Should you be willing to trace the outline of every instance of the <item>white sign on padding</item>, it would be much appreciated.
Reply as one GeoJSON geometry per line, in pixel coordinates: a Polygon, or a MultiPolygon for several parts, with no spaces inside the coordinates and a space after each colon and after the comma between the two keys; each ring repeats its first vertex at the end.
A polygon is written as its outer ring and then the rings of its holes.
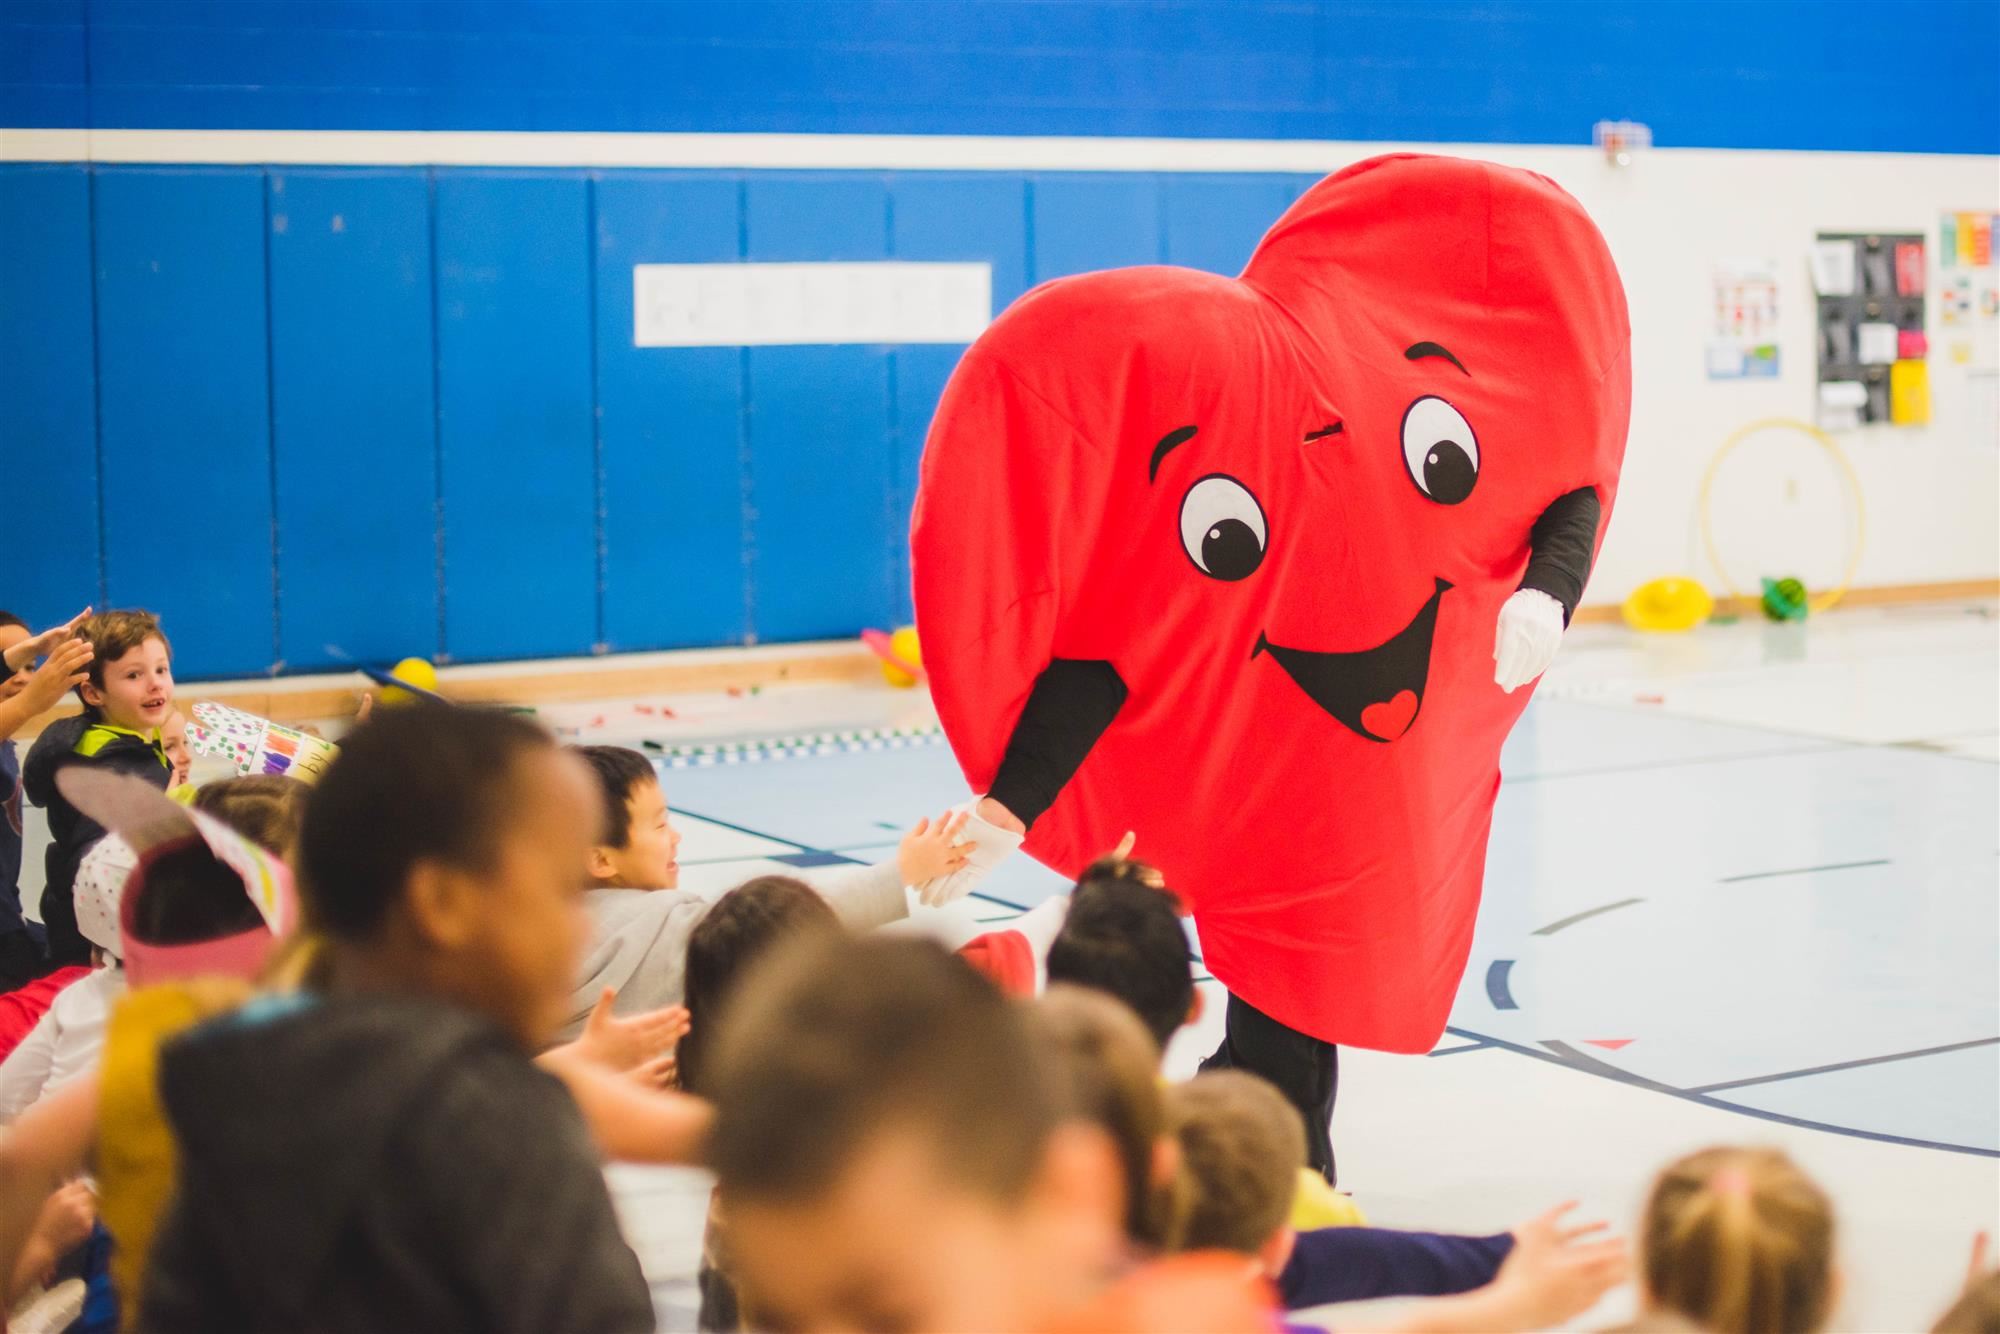
{"type": "Polygon", "coordinates": [[[969,343],[988,325],[992,312],[991,265],[981,262],[883,262],[641,264],[633,266],[635,346],[648,347],[969,343]]]}

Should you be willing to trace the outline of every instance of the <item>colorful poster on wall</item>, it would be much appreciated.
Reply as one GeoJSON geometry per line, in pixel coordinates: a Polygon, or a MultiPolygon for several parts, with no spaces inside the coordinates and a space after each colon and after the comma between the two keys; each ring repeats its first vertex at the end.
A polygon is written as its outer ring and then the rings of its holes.
{"type": "Polygon", "coordinates": [[[1957,212],[1942,214],[1940,242],[1941,267],[1947,268],[1986,268],[1994,265],[1993,237],[2000,215],[1984,212],[1957,212]]]}
{"type": "Polygon", "coordinates": [[[1777,339],[1778,311],[1778,265],[1775,259],[1721,263],[1713,270],[1713,303],[1706,359],[1707,376],[1712,380],[1777,377],[1779,366],[1777,339]]]}
{"type": "Polygon", "coordinates": [[[1992,377],[2000,365],[2000,267],[1996,266],[1994,239],[2000,216],[1987,211],[1962,211],[1941,214],[1938,252],[1940,268],[1940,324],[1947,331],[1946,346],[1951,366],[1964,368],[1981,380],[1974,393],[1992,397],[1992,377]]]}

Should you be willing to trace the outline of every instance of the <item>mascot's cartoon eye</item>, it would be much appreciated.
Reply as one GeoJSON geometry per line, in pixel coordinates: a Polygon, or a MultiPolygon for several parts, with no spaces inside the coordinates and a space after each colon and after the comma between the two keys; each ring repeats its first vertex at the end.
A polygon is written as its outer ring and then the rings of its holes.
{"type": "Polygon", "coordinates": [[[1264,514],[1255,496],[1235,479],[1220,474],[1202,478],[1191,487],[1183,501],[1179,523],[1184,549],[1197,568],[1210,577],[1226,581],[1244,580],[1258,568],[1265,553],[1268,533],[1264,514]]]}
{"type": "Polygon", "coordinates": [[[1465,500],[1473,491],[1479,472],[1479,451],[1474,433],[1463,415],[1449,403],[1433,395],[1417,398],[1406,411],[1402,423],[1402,443],[1408,473],[1419,491],[1437,503],[1453,506],[1465,500]]]}

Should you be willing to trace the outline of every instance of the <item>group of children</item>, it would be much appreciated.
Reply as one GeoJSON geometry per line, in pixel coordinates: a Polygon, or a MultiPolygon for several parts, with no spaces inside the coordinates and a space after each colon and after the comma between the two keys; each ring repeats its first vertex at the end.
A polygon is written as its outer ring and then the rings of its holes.
{"type": "MultiPolygon", "coordinates": [[[[349,732],[320,780],[228,778],[191,791],[169,744],[174,698],[168,640],[145,614],[113,611],[41,633],[1,617],[0,742],[74,692],[84,711],[44,726],[17,780],[11,746],[0,745],[0,793],[10,804],[0,875],[19,863],[19,793],[48,808],[51,834],[41,936],[0,906],[0,957],[29,975],[80,965],[0,1067],[0,1266],[20,1328],[180,1330],[651,1330],[650,1290],[620,1232],[601,1169],[605,1159],[701,1164],[716,1176],[700,1267],[704,1329],[1278,1331],[1306,1306],[1389,1296],[1414,1297],[1389,1329],[1535,1330],[1576,1318],[1628,1277],[1637,1283],[1643,1328],[1766,1334],[1827,1328],[1840,1297],[1834,1213],[1824,1193],[1777,1151],[1721,1147],[1680,1159],[1657,1178],[1633,1249],[1558,1208],[1502,1234],[1463,1236],[1374,1228],[1307,1166],[1308,1129],[1291,1103],[1253,1075],[1221,1069],[1169,1086],[1159,1070],[1164,1044],[1202,1005],[1172,889],[1124,848],[1089,868],[1071,893],[957,949],[876,928],[909,914],[909,890],[964,867],[958,816],[918,824],[888,863],[757,878],[711,899],[678,889],[678,837],[656,769],[632,750],[561,746],[530,719],[433,703],[383,710],[349,732]],[[73,1272],[72,1303],[51,1323],[42,1284],[73,1272]]],[[[2000,1330],[2000,1280],[1975,1259],[1974,1279],[1938,1330],[2000,1330]]]]}

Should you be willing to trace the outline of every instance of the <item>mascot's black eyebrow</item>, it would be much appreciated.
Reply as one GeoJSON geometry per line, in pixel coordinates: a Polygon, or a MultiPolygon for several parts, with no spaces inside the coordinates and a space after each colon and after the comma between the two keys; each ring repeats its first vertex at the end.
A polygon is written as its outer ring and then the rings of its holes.
{"type": "Polygon", "coordinates": [[[1438,343],[1430,341],[1421,341],[1406,349],[1404,356],[1409,360],[1414,361],[1429,357],[1437,357],[1447,360],[1464,374],[1469,376],[1469,372],[1455,355],[1438,343]]]}
{"type": "Polygon", "coordinates": [[[1149,484],[1156,479],[1159,466],[1168,453],[1175,448],[1185,443],[1197,434],[1198,428],[1192,424],[1174,429],[1161,438],[1154,448],[1151,458],[1149,470],[1149,484]]]}

